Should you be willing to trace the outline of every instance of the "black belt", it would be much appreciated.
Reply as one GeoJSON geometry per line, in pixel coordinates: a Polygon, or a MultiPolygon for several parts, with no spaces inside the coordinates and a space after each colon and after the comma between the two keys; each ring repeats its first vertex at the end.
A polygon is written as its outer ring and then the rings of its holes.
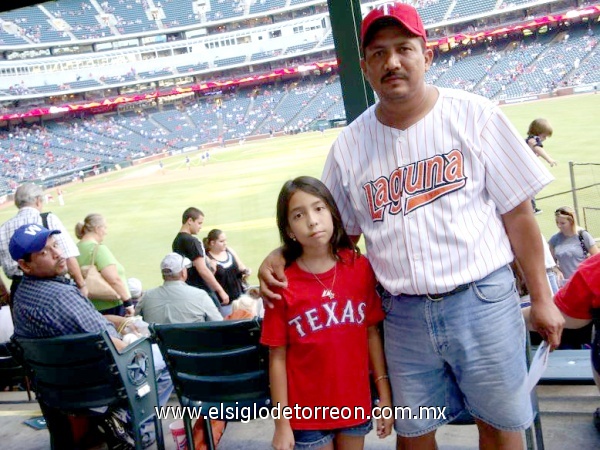
{"type": "Polygon", "coordinates": [[[430,294],[398,294],[398,296],[413,297],[426,297],[431,300],[439,300],[445,297],[451,296],[465,291],[469,289],[472,283],[468,283],[466,284],[460,285],[450,291],[442,293],[430,294]]]}

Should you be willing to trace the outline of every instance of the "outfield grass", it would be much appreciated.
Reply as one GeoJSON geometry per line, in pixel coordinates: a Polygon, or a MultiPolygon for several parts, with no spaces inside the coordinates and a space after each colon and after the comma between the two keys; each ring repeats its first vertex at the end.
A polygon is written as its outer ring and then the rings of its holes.
{"type": "MultiPolygon", "coordinates": [[[[210,162],[203,166],[198,155],[190,154],[193,166],[188,171],[182,154],[164,160],[164,175],[155,162],[106,174],[64,187],[65,207],[52,202],[45,208],[57,213],[72,235],[76,223],[92,212],[102,213],[108,221],[108,235],[105,242],[124,266],[128,276],[141,278],[145,289],[160,285],[159,262],[171,248],[171,243],[181,224],[181,213],[189,206],[199,207],[205,214],[204,228],[199,232],[202,238],[214,227],[226,231],[229,243],[254,272],[250,282],[256,282],[255,272],[265,255],[278,244],[278,234],[274,219],[276,198],[283,181],[299,175],[320,176],[326,155],[339,130],[330,130],[324,133],[314,132],[250,142],[224,149],[213,150],[210,162]]],[[[560,164],[550,170],[557,179],[540,196],[569,189],[568,161],[600,162],[597,150],[600,134],[596,122],[600,96],[582,95],[508,106],[503,109],[524,136],[531,120],[537,117],[547,117],[554,127],[554,136],[546,141],[545,148],[560,164]]],[[[548,237],[555,229],[552,211],[558,206],[570,203],[568,195],[558,199],[541,202],[546,212],[538,217],[543,233],[548,237]]],[[[0,209],[0,223],[17,213],[13,205],[0,209]]]]}

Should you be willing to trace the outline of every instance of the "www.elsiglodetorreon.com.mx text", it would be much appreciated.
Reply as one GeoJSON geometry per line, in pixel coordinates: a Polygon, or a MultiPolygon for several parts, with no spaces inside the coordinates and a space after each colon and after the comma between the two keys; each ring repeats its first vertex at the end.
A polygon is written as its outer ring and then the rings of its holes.
{"type": "Polygon", "coordinates": [[[156,407],[156,414],[161,419],[181,419],[186,416],[195,419],[205,415],[210,419],[237,421],[244,423],[254,419],[286,419],[309,420],[333,420],[355,418],[365,420],[387,418],[406,420],[433,419],[445,419],[445,413],[446,407],[421,406],[415,411],[409,407],[384,407],[374,406],[370,412],[361,407],[313,406],[309,407],[296,404],[292,406],[281,406],[279,403],[271,407],[254,405],[247,406],[239,405],[237,401],[235,405],[227,404],[209,407],[207,411],[203,411],[199,408],[195,408],[176,406],[156,407]]]}

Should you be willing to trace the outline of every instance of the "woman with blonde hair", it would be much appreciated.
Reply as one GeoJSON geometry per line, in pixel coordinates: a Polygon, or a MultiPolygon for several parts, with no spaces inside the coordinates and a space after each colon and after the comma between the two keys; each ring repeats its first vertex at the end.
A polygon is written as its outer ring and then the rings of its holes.
{"type": "Polygon", "coordinates": [[[126,315],[132,315],[134,310],[124,268],[117,260],[110,250],[103,242],[107,232],[107,223],[101,214],[88,214],[83,222],[79,222],[75,227],[75,234],[79,240],[77,244],[80,254],[77,258],[80,267],[90,265],[92,261],[102,276],[121,298],[114,300],[106,300],[94,299],[90,294],[90,299],[98,311],[103,314],[126,315]]]}
{"type": "MultiPolygon", "coordinates": [[[[569,280],[576,271],[580,264],[590,256],[598,253],[598,249],[594,239],[587,231],[577,225],[574,209],[568,206],[563,206],[555,210],[555,219],[559,232],[553,235],[549,241],[550,251],[564,277],[563,285],[569,280]]],[[[563,349],[580,348],[591,345],[592,333],[592,323],[581,328],[564,330],[559,348],[563,349]]],[[[560,290],[556,298],[560,296],[560,290]]]]}
{"type": "Polygon", "coordinates": [[[598,253],[598,248],[593,237],[584,229],[578,226],[575,217],[575,211],[570,206],[564,206],[559,208],[555,212],[555,220],[559,231],[550,238],[549,245],[551,253],[558,265],[564,277],[565,281],[568,280],[580,264],[591,255],[598,253]]]}

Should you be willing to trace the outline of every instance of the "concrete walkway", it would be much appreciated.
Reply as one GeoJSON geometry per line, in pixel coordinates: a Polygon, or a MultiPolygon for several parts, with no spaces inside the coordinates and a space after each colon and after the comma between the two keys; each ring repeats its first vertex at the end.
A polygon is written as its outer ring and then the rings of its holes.
{"type": "MultiPolygon", "coordinates": [[[[600,396],[595,386],[539,386],[538,390],[545,446],[546,450],[600,450],[600,434],[592,425],[592,413],[600,404],[600,396]]],[[[50,450],[49,435],[46,430],[37,431],[24,424],[24,420],[39,414],[39,407],[36,402],[28,403],[24,392],[0,393],[0,448],[4,450],[50,450]]],[[[258,420],[248,423],[229,423],[218,450],[250,450],[269,449],[274,426],[270,420],[258,420]]],[[[438,441],[440,450],[473,450],[478,449],[476,426],[444,426],[438,432],[438,441]]],[[[395,449],[395,437],[379,440],[373,431],[366,439],[365,450],[395,449]]],[[[165,441],[167,450],[176,450],[167,425],[172,421],[164,420],[165,441]]],[[[173,396],[170,404],[176,405],[177,401],[173,396]]]]}

